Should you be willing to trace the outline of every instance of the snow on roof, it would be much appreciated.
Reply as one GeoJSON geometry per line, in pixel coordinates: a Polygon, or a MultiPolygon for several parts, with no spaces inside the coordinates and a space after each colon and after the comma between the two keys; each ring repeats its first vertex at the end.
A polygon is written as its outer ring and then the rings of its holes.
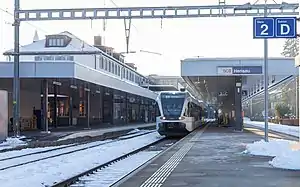
{"type": "MultiPolygon", "coordinates": [[[[27,52],[46,51],[89,51],[101,51],[101,50],[91,45],[90,45],[76,36],[71,33],[67,31],[63,31],[65,32],[58,33],[58,35],[64,35],[69,37],[72,39],[69,44],[65,47],[64,48],[60,47],[45,47],[45,39],[40,40],[24,46],[20,47],[20,52],[27,52]]],[[[9,52],[13,52],[13,49],[6,51],[5,53],[9,52]]]]}

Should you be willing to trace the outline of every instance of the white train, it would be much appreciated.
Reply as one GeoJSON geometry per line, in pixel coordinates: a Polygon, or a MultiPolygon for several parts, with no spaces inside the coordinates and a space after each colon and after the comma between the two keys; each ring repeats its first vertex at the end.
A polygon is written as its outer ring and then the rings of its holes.
{"type": "Polygon", "coordinates": [[[160,91],[157,100],[161,116],[156,117],[156,129],[160,135],[171,136],[183,136],[198,128],[201,123],[203,103],[200,101],[195,99],[189,92],[183,91],[160,91]]]}

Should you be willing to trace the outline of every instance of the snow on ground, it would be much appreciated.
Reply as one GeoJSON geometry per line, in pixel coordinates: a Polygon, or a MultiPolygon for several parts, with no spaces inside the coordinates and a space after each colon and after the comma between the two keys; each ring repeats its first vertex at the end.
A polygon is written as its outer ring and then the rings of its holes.
{"type": "Polygon", "coordinates": [[[12,148],[22,145],[26,145],[27,143],[19,139],[21,139],[26,138],[22,136],[23,137],[14,138],[8,137],[5,141],[0,144],[0,150],[12,148]]]}
{"type": "MultiPolygon", "coordinates": [[[[2,159],[29,154],[39,152],[51,150],[53,150],[53,152],[41,153],[38,156],[38,158],[46,157],[57,154],[78,149],[95,145],[102,144],[112,141],[112,140],[107,139],[109,140],[102,141],[98,141],[90,143],[88,143],[76,146],[77,147],[71,147],[68,146],[73,145],[73,144],[58,146],[47,147],[39,148],[30,148],[19,150],[11,151],[0,153],[0,163],[2,159]],[[55,149],[62,148],[64,148],[62,147],[70,147],[63,149],[59,150],[55,150],[55,149]]],[[[135,136],[139,134],[143,134],[147,132],[153,131],[154,132],[153,130],[139,130],[137,129],[132,131],[133,132],[131,133],[136,132],[135,134],[131,134],[123,136],[122,136],[118,139],[129,138],[135,136]]],[[[33,159],[36,159],[33,155],[26,157],[31,160],[33,159]]],[[[24,156],[20,161],[24,162],[26,160],[24,156]]],[[[18,163],[15,159],[12,164],[16,164],[18,163]]],[[[0,164],[0,169],[1,168],[4,166],[0,164]]]]}
{"type": "Polygon", "coordinates": [[[70,145],[73,145],[71,144],[67,145],[57,146],[50,147],[36,148],[28,148],[20,150],[9,151],[1,153],[0,154],[0,160],[12,157],[20,156],[22,155],[34,153],[56,149],[66,147],[70,145]]]}
{"type": "Polygon", "coordinates": [[[268,143],[263,140],[257,141],[253,143],[246,146],[246,150],[243,152],[245,153],[253,155],[268,156],[275,157],[268,163],[275,167],[285,169],[300,170],[300,150],[299,146],[300,144],[298,142],[280,139],[270,139],[268,143]]]}
{"type": "Polygon", "coordinates": [[[71,187],[82,186],[83,186],[81,182],[84,181],[84,187],[95,186],[99,187],[104,186],[110,186],[114,184],[117,181],[121,179],[132,171],[136,169],[160,153],[162,151],[144,151],[126,158],[116,163],[97,172],[92,175],[86,176],[85,176],[79,179],[81,180],[78,184],[71,185],[71,187]]]}
{"type": "MultiPolygon", "coordinates": [[[[106,140],[104,141],[99,141],[86,144],[82,144],[77,146],[64,148],[64,149],[55,150],[50,152],[41,153],[33,155],[24,156],[19,158],[11,159],[13,160],[8,160],[0,161],[0,169],[12,166],[18,164],[44,158],[61,154],[85,148],[92,146],[94,146],[107,143],[108,142],[113,141],[111,140],[106,140]]],[[[2,157],[0,153],[0,158],[4,158],[5,158],[5,152],[4,154],[3,152],[4,156],[2,157]]]]}
{"type": "Polygon", "coordinates": [[[141,130],[135,129],[138,131],[133,130],[130,134],[130,132],[126,134],[129,134],[124,136],[119,137],[119,139],[121,139],[133,137],[139,135],[144,134],[148,132],[151,133],[149,132],[154,132],[157,130],[141,130]]]}
{"type": "Polygon", "coordinates": [[[117,141],[100,146],[69,154],[25,165],[0,171],[0,184],[6,184],[2,187],[7,187],[24,186],[24,184],[30,184],[31,187],[40,187],[52,184],[68,178],[99,165],[109,161],[127,153],[149,144],[162,138],[164,138],[156,132],[141,136],[130,139],[119,141],[117,141]]]}
{"type": "Polygon", "coordinates": [[[136,125],[124,126],[109,128],[96,129],[83,131],[74,133],[58,140],[59,141],[81,137],[88,136],[92,137],[99,136],[103,135],[104,133],[120,131],[125,130],[137,128],[144,127],[154,126],[156,124],[154,123],[149,123],[147,124],[142,124],[136,125]]]}
{"type": "MultiPolygon", "coordinates": [[[[268,163],[277,168],[296,170],[300,170],[300,142],[291,141],[287,140],[279,139],[270,139],[268,143],[263,140],[259,141],[247,145],[244,153],[252,154],[253,155],[268,156],[275,157],[268,163]]],[[[278,132],[295,136],[299,136],[299,126],[291,126],[271,123],[267,123],[269,124],[269,129],[278,132]]],[[[259,128],[264,129],[264,122],[250,121],[250,118],[244,118],[244,123],[247,125],[254,126],[259,128]]]]}
{"type": "MultiPolygon", "coordinates": [[[[299,136],[299,127],[297,126],[291,126],[278,124],[270,123],[269,121],[268,126],[269,124],[269,129],[278,132],[288,134],[294,136],[299,136]]],[[[256,126],[254,127],[264,128],[264,122],[252,121],[251,122],[249,118],[244,118],[244,124],[249,125],[256,126]]]]}

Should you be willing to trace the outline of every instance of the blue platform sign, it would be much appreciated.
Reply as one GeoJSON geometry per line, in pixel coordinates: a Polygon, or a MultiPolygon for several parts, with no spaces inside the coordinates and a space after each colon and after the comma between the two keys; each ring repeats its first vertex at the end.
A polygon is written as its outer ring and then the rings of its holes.
{"type": "Polygon", "coordinates": [[[262,74],[263,72],[262,66],[233,66],[233,75],[240,74],[262,74]]]}
{"type": "Polygon", "coordinates": [[[217,70],[218,75],[255,75],[259,74],[259,75],[263,73],[263,69],[262,66],[219,66],[217,70]]]}
{"type": "Polygon", "coordinates": [[[297,36],[297,18],[295,17],[254,17],[253,22],[253,38],[257,39],[262,38],[296,38],[297,36]]]}

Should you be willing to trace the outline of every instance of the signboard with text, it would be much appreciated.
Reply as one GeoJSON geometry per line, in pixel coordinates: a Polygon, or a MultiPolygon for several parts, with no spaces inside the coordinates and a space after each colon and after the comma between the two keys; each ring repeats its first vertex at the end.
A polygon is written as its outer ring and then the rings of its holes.
{"type": "Polygon", "coordinates": [[[262,66],[226,66],[228,67],[222,66],[224,67],[218,67],[217,70],[217,74],[220,75],[259,75],[263,73],[263,69],[262,66]]]}

